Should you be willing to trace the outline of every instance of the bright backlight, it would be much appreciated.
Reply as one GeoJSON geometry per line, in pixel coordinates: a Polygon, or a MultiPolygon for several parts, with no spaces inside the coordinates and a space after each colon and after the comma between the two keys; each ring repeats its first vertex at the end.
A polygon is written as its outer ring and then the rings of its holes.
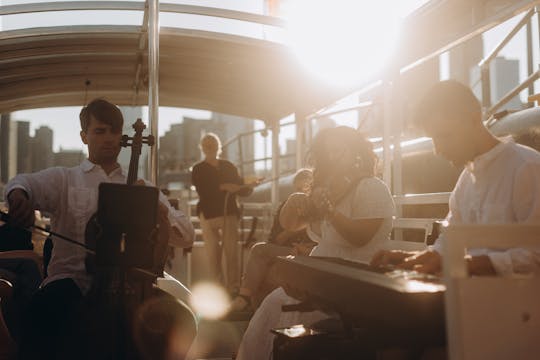
{"type": "Polygon", "coordinates": [[[193,287],[190,304],[195,311],[200,317],[210,319],[217,319],[223,316],[228,312],[230,305],[230,300],[224,289],[217,285],[210,283],[200,283],[193,287]]]}
{"type": "Polygon", "coordinates": [[[374,0],[370,1],[356,0],[293,0],[288,2],[283,14],[288,20],[289,41],[291,45],[301,62],[312,72],[326,81],[339,85],[354,85],[380,71],[387,63],[397,42],[399,22],[398,13],[394,6],[397,1],[385,0],[374,0]]]}

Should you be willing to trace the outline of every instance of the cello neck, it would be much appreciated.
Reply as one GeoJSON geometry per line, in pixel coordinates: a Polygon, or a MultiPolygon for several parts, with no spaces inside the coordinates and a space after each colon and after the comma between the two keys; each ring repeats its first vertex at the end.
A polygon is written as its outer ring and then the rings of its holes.
{"type": "Polygon", "coordinates": [[[142,132],[146,127],[140,118],[132,125],[135,130],[135,134],[132,139],[132,145],[131,143],[132,150],[130,160],[127,180],[127,184],[130,185],[134,184],[136,182],[138,175],[138,168],[139,160],[141,152],[143,140],[142,132]]]}

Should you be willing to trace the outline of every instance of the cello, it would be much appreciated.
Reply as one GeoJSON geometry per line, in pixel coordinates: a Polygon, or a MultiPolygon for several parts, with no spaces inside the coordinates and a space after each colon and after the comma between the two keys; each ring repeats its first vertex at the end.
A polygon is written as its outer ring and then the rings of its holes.
{"type": "Polygon", "coordinates": [[[94,280],[89,296],[90,324],[93,317],[100,320],[94,321],[97,353],[90,356],[96,358],[133,359],[139,358],[146,359],[162,358],[168,342],[173,328],[182,327],[186,353],[196,332],[195,318],[189,308],[171,296],[159,290],[154,286],[157,278],[163,274],[168,248],[168,228],[160,227],[158,223],[159,201],[159,190],[152,186],[142,186],[137,179],[138,162],[143,144],[154,145],[154,139],[151,135],[146,137],[141,135],[146,126],[139,118],[134,125],[135,134],[132,138],[124,134],[120,145],[132,147],[127,184],[102,183],[99,187],[98,210],[88,223],[86,233],[86,241],[95,251],[95,256],[88,254],[87,259],[87,271],[93,274],[94,280]]]}

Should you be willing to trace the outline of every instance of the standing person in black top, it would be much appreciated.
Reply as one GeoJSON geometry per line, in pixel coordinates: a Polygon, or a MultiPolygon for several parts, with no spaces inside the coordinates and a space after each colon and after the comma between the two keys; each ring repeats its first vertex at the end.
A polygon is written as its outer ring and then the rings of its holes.
{"type": "Polygon", "coordinates": [[[219,158],[221,151],[221,144],[218,136],[212,133],[208,133],[201,139],[200,146],[205,159],[195,165],[192,172],[192,183],[196,188],[199,198],[197,206],[197,213],[200,219],[211,275],[215,281],[223,281],[230,292],[234,292],[238,289],[240,276],[239,271],[237,251],[239,210],[236,199],[237,195],[246,196],[252,192],[253,185],[245,185],[236,168],[231,162],[219,158]],[[222,280],[221,271],[221,256],[223,250],[224,252],[226,264],[226,277],[222,280]]]}

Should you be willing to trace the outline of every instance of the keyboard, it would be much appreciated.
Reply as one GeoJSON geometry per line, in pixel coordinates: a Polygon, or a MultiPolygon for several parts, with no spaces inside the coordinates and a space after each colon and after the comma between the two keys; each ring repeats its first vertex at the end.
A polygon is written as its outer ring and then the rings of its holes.
{"type": "Polygon", "coordinates": [[[341,318],[352,326],[366,328],[366,334],[374,335],[376,341],[389,342],[384,344],[393,346],[417,344],[422,345],[435,345],[444,344],[445,338],[444,311],[444,297],[445,287],[437,277],[412,271],[380,268],[374,268],[367,264],[336,258],[290,256],[278,258],[272,272],[273,281],[285,288],[287,292],[297,299],[307,302],[322,310],[339,314],[341,318]]]}

